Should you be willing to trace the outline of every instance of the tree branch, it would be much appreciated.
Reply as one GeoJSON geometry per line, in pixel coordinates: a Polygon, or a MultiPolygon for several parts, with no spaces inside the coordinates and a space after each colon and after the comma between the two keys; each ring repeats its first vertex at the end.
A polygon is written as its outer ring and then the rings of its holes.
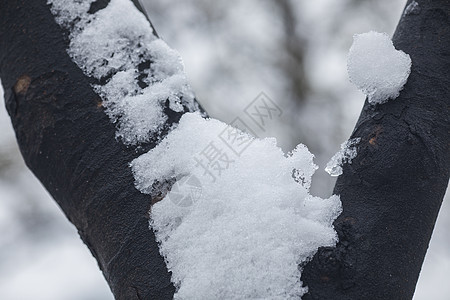
{"type": "Polygon", "coordinates": [[[333,193],[341,195],[343,212],[334,223],[340,240],[336,248],[322,248],[304,268],[302,279],[309,288],[309,292],[303,299],[411,299],[448,182],[450,166],[449,131],[450,79],[448,75],[450,51],[450,2],[444,0],[438,1],[424,0],[419,2],[420,9],[402,16],[393,38],[395,47],[409,54],[412,60],[412,69],[407,83],[397,99],[389,101],[385,104],[373,106],[366,101],[351,138],[361,137],[358,154],[351,164],[344,167],[344,173],[338,179],[333,193]]]}
{"type": "MultiPolygon", "coordinates": [[[[96,259],[116,299],[171,299],[175,290],[153,234],[148,225],[148,215],[151,199],[134,188],[134,179],[128,164],[135,158],[155,145],[151,143],[141,144],[139,148],[126,146],[115,139],[116,128],[105,113],[100,99],[91,86],[93,79],[86,76],[67,54],[68,44],[68,32],[63,31],[55,21],[45,0],[10,0],[2,2],[0,12],[0,74],[5,92],[6,105],[13,124],[22,154],[27,165],[39,179],[57,202],[67,217],[76,227],[82,239],[96,259]]],[[[170,123],[176,122],[182,114],[167,110],[170,123]]]]}

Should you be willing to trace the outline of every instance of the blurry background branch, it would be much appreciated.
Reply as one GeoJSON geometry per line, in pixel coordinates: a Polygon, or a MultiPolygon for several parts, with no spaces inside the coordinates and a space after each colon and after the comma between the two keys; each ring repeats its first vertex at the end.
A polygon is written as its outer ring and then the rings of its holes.
{"type": "Polygon", "coordinates": [[[283,21],[284,30],[283,31],[283,43],[280,45],[285,55],[279,55],[278,57],[280,60],[278,69],[279,68],[285,72],[284,77],[290,81],[287,88],[294,95],[290,96],[297,101],[299,105],[305,101],[310,88],[309,86],[304,63],[308,40],[302,36],[297,27],[300,22],[298,22],[294,6],[290,0],[282,0],[280,1],[274,1],[275,6],[277,6],[280,14],[279,18],[283,21]]]}

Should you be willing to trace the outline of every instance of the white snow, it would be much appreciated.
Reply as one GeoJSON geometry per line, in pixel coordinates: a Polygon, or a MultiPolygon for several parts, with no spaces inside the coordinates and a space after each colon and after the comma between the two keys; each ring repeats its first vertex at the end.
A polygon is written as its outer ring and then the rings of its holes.
{"type": "Polygon", "coordinates": [[[371,31],[367,33],[354,35],[354,40],[348,55],[348,72],[350,80],[355,85],[368,97],[368,101],[373,104],[381,104],[391,99],[395,99],[399,94],[407,80],[410,73],[411,63],[410,57],[402,51],[395,49],[391,40],[388,34],[371,31]]]}
{"type": "Polygon", "coordinates": [[[194,95],[187,81],[182,60],[178,53],[167,46],[165,42],[155,36],[145,16],[136,9],[130,0],[111,0],[107,7],[93,14],[88,13],[91,1],[80,3],[76,0],[47,0],[57,21],[61,26],[70,30],[70,46],[68,52],[76,64],[88,75],[100,80],[107,80],[107,84],[98,84],[93,87],[102,98],[103,105],[112,121],[117,123],[118,128],[117,135],[127,144],[137,144],[157,137],[168,117],[163,112],[167,100],[169,109],[177,112],[198,110],[198,106],[194,100],[194,95]],[[141,81],[149,86],[141,88],[138,83],[139,68],[139,64],[149,64],[148,76],[141,81]]]}
{"type": "MultiPolygon", "coordinates": [[[[311,258],[320,246],[334,246],[338,239],[332,223],[341,211],[339,195],[324,199],[310,195],[311,178],[317,167],[313,162],[313,156],[304,145],[299,145],[287,155],[278,147],[274,138],[256,139],[217,120],[205,120],[197,113],[185,113],[180,121],[156,147],[131,162],[136,188],[155,197],[166,187],[173,186],[161,201],[152,206],[150,226],[154,231],[176,288],[175,299],[298,299],[308,290],[302,286],[300,264],[311,258]]],[[[167,108],[177,112],[199,110],[184,73],[180,56],[154,35],[145,17],[137,11],[130,0],[111,0],[107,7],[93,14],[88,13],[91,1],[79,5],[78,0],[48,0],[57,23],[70,31],[70,47],[67,52],[85,74],[99,81],[94,87],[101,97],[107,114],[117,125],[117,135],[125,144],[138,144],[157,137],[168,118],[163,110],[167,108]],[[146,73],[145,79],[137,77],[146,73]]]]}
{"type": "Polygon", "coordinates": [[[91,4],[96,0],[75,1],[77,0],[48,0],[46,4],[51,4],[51,12],[55,15],[57,23],[64,27],[68,28],[72,28],[76,22],[81,21],[84,23],[88,20],[89,16],[87,12],[89,11],[91,4]]]}
{"type": "Polygon", "coordinates": [[[358,137],[359,138],[354,138],[347,141],[341,144],[341,148],[330,160],[327,164],[325,170],[328,173],[332,176],[337,176],[341,175],[343,171],[342,168],[343,164],[347,163],[350,164],[357,154],[357,150],[356,145],[362,140],[358,137]]]}
{"type": "Polygon", "coordinates": [[[421,9],[420,8],[419,3],[413,0],[405,9],[403,16],[406,16],[412,14],[419,14],[421,9]]]}
{"type": "Polygon", "coordinates": [[[227,125],[214,119],[204,120],[197,114],[187,113],[182,117],[178,126],[156,147],[131,163],[137,186],[144,193],[152,193],[152,185],[159,179],[177,179],[179,184],[151,209],[151,227],[155,230],[161,253],[165,258],[168,268],[172,273],[172,280],[177,288],[175,299],[285,299],[298,298],[306,292],[300,281],[301,271],[297,265],[308,260],[320,246],[334,246],[338,238],[331,224],[341,211],[340,198],[335,195],[326,200],[309,195],[311,177],[317,167],[313,162],[313,156],[304,145],[299,145],[287,156],[277,147],[275,138],[255,139],[238,130],[234,130],[236,139],[229,139],[227,125]],[[191,187],[186,187],[185,178],[195,178],[196,197],[188,206],[179,204],[179,196],[193,197],[191,187]],[[249,139],[251,143],[239,157],[230,149],[235,141],[242,142],[249,139]],[[223,168],[219,173],[214,167],[219,161],[223,168]],[[207,160],[215,157],[215,161],[207,160]]]}

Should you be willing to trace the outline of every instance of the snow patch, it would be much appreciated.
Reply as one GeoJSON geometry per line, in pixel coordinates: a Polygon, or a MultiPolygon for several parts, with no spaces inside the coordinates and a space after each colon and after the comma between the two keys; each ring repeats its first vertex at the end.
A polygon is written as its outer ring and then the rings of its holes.
{"type": "Polygon", "coordinates": [[[419,3],[413,0],[405,9],[403,16],[406,16],[412,14],[416,15],[420,13],[421,7],[420,9],[419,3]]]}
{"type": "Polygon", "coordinates": [[[347,141],[341,144],[341,148],[330,160],[327,164],[325,170],[328,173],[332,176],[340,176],[343,172],[342,167],[344,163],[350,164],[357,154],[357,150],[356,145],[362,140],[358,137],[359,138],[354,138],[347,141]]]}
{"type": "Polygon", "coordinates": [[[390,99],[395,99],[399,94],[406,82],[410,73],[411,64],[411,60],[408,54],[394,48],[393,44],[388,34],[371,31],[367,33],[359,34],[354,35],[354,40],[348,55],[348,72],[350,81],[358,87],[368,98],[369,103],[374,104],[379,104],[384,103],[390,99]]]}
{"type": "Polygon", "coordinates": [[[164,109],[170,109],[176,112],[191,111],[198,111],[198,106],[194,99],[194,95],[188,83],[184,72],[184,68],[181,58],[177,52],[169,48],[165,42],[155,36],[145,16],[135,8],[132,2],[128,0],[111,0],[107,7],[93,14],[88,13],[92,1],[80,2],[76,0],[47,0],[58,24],[70,31],[70,45],[68,53],[77,65],[88,75],[103,83],[94,84],[94,88],[101,97],[107,113],[113,122],[117,123],[117,135],[127,144],[137,144],[148,141],[153,138],[157,138],[167,119],[164,109]]]}
{"type": "Polygon", "coordinates": [[[89,18],[88,12],[92,3],[97,0],[75,1],[77,0],[48,0],[46,4],[51,4],[51,11],[55,18],[58,24],[65,28],[71,28],[75,27],[75,23],[82,21],[81,23],[86,23],[89,18]]]}
{"type": "Polygon", "coordinates": [[[150,224],[153,229],[177,290],[174,299],[297,299],[307,291],[300,281],[301,271],[298,266],[312,257],[320,246],[335,246],[337,239],[332,223],[341,211],[340,197],[335,195],[327,199],[310,196],[309,191],[312,175],[317,168],[313,161],[313,156],[304,145],[299,145],[287,155],[277,146],[275,138],[255,139],[236,129],[238,142],[251,138],[251,144],[239,155],[234,154],[221,138],[230,126],[213,119],[202,119],[199,114],[186,113],[181,119],[177,128],[170,132],[166,138],[153,149],[133,161],[131,165],[136,181],[136,185],[142,192],[151,194],[158,180],[176,180],[174,187],[162,200],[152,206],[150,224]],[[229,163],[219,174],[207,157],[229,163]],[[179,205],[180,193],[187,198],[192,197],[192,186],[197,193],[195,201],[185,202],[192,205],[179,205]],[[205,169],[208,165],[217,177],[213,178],[205,169]],[[217,155],[212,155],[211,144],[216,148],[217,155]],[[186,189],[186,182],[186,177],[193,182],[186,189]]]}

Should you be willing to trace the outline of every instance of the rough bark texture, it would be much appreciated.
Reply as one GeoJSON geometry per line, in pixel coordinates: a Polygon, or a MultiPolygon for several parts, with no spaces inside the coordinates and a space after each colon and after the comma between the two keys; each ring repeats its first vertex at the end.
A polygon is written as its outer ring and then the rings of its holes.
{"type": "Polygon", "coordinates": [[[450,162],[449,140],[450,124],[449,116],[450,96],[450,1],[420,0],[418,9],[402,17],[393,38],[395,47],[408,53],[412,60],[412,71],[407,83],[397,99],[381,105],[370,105],[367,100],[351,137],[361,137],[358,154],[351,164],[344,167],[344,173],[338,178],[334,192],[341,195],[344,211],[335,222],[340,241],[336,248],[322,248],[305,267],[302,278],[310,291],[303,299],[412,299],[418,277],[449,178],[450,162]]]}
{"type": "MultiPolygon", "coordinates": [[[[174,291],[164,260],[160,255],[154,235],[148,225],[148,215],[151,199],[134,188],[134,178],[127,164],[153,144],[143,145],[142,149],[127,147],[115,139],[115,127],[104,112],[99,96],[91,88],[92,79],[85,76],[66,53],[68,46],[67,34],[56,23],[45,0],[2,0],[0,6],[0,74],[5,92],[5,99],[8,112],[11,117],[21,151],[27,165],[41,181],[77,229],[82,239],[91,251],[117,299],[171,299],[174,291]]],[[[95,11],[106,6],[107,1],[96,1],[91,8],[95,11]]],[[[175,120],[181,116],[171,115],[171,121],[175,120]]]]}
{"type": "MultiPolygon", "coordinates": [[[[84,75],[65,52],[68,47],[67,34],[56,24],[45,0],[2,0],[0,10],[0,74],[5,91],[6,103],[25,162],[41,181],[61,207],[68,218],[77,228],[81,237],[96,258],[103,273],[117,299],[171,299],[174,292],[169,273],[159,252],[153,232],[148,228],[148,212],[152,199],[136,190],[128,163],[142,152],[155,145],[148,144],[139,149],[125,146],[115,139],[115,127],[103,111],[101,100],[91,87],[92,80],[84,75]]],[[[399,98],[382,105],[372,106],[366,103],[352,137],[362,137],[358,155],[339,178],[335,190],[343,200],[344,211],[335,224],[341,240],[336,248],[324,248],[305,266],[303,279],[311,291],[304,299],[411,299],[434,224],[448,181],[450,164],[448,135],[450,130],[449,111],[450,28],[449,23],[450,2],[421,0],[419,13],[403,17],[394,37],[395,46],[410,54],[413,62],[412,73],[399,98]]],[[[93,10],[100,9],[109,1],[97,1],[93,10]]],[[[181,116],[171,114],[171,123],[181,116]]]]}

